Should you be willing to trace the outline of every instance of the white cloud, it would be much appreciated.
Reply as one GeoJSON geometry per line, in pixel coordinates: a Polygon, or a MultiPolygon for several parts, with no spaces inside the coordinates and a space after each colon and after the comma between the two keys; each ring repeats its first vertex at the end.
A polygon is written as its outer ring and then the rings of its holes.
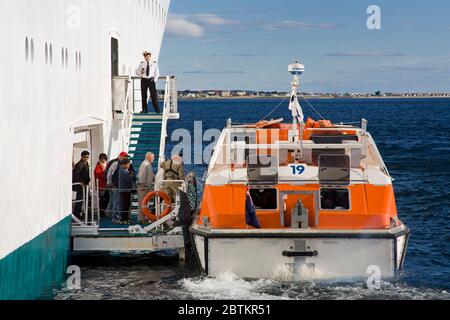
{"type": "Polygon", "coordinates": [[[202,13],[193,15],[193,19],[201,24],[212,26],[217,26],[234,25],[238,24],[238,22],[234,20],[227,19],[219,16],[215,14],[206,13],[202,13]]]}
{"type": "Polygon", "coordinates": [[[403,53],[393,52],[389,52],[369,51],[342,51],[338,52],[335,52],[327,54],[326,56],[341,57],[402,57],[407,55],[403,53]]]}
{"type": "Polygon", "coordinates": [[[166,30],[168,35],[177,36],[183,36],[197,38],[205,36],[208,32],[208,28],[211,28],[219,26],[230,26],[239,24],[237,21],[229,19],[224,18],[218,15],[210,13],[199,13],[197,14],[187,15],[171,14],[169,17],[166,30]]]}
{"type": "Polygon", "coordinates": [[[190,20],[184,16],[180,15],[173,14],[169,16],[167,24],[166,31],[168,35],[177,36],[184,36],[196,38],[202,37],[205,33],[206,30],[200,25],[190,20]]]}
{"type": "Polygon", "coordinates": [[[288,21],[284,21],[271,24],[267,25],[266,28],[268,30],[274,30],[295,29],[304,29],[308,30],[315,29],[333,29],[337,28],[337,25],[328,23],[320,23],[316,24],[298,21],[292,21],[286,20],[288,21]]]}

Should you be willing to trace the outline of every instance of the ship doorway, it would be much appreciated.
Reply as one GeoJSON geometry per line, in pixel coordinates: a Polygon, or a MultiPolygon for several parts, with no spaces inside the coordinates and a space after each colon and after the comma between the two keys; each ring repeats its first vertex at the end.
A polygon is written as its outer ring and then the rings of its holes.
{"type": "MultiPolygon", "coordinates": [[[[73,180],[73,172],[72,175],[72,212],[80,219],[81,215],[86,213],[88,207],[87,202],[92,200],[97,201],[94,196],[97,185],[94,173],[100,153],[104,153],[103,146],[103,139],[102,130],[103,126],[99,124],[100,125],[92,125],[82,126],[73,129],[72,142],[72,173],[76,164],[81,161],[81,156],[84,151],[88,151],[90,153],[89,162],[89,174],[90,182],[88,186],[81,186],[78,180],[73,180]]],[[[83,215],[84,219],[88,219],[86,215],[83,215]]]]}
{"type": "Polygon", "coordinates": [[[103,124],[93,125],[78,128],[74,129],[73,138],[73,156],[72,160],[74,165],[80,161],[82,152],[87,150],[90,154],[90,162],[89,160],[91,181],[94,181],[93,175],[98,158],[101,153],[108,153],[107,150],[104,150],[103,129],[103,124]]]}
{"type": "Polygon", "coordinates": [[[111,78],[115,77],[119,75],[119,42],[117,38],[111,37],[111,78]]]}
{"type": "Polygon", "coordinates": [[[81,153],[84,151],[88,151],[92,156],[92,139],[91,132],[87,130],[85,131],[81,131],[75,132],[74,136],[73,147],[73,165],[80,161],[81,157],[81,153]]]}

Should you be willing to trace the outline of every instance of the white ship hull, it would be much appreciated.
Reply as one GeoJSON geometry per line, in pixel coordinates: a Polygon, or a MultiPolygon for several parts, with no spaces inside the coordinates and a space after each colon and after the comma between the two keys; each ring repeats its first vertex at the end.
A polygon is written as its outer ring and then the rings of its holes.
{"type": "Polygon", "coordinates": [[[0,67],[2,74],[0,81],[0,148],[5,167],[1,174],[0,195],[0,213],[2,221],[0,225],[0,299],[34,298],[50,285],[62,279],[69,246],[70,226],[70,217],[72,209],[72,163],[78,161],[83,148],[90,150],[94,165],[100,153],[104,152],[115,158],[119,152],[128,148],[127,129],[119,118],[113,119],[111,82],[113,75],[132,75],[137,65],[142,59],[141,53],[144,49],[153,51],[153,59],[158,59],[164,32],[170,0],[43,0],[37,1],[27,0],[1,1],[0,3],[0,67]]]}
{"type": "Polygon", "coordinates": [[[243,278],[256,279],[264,278],[285,281],[302,281],[321,280],[343,281],[364,279],[375,273],[379,275],[381,280],[395,280],[402,267],[406,250],[409,233],[408,229],[403,226],[390,230],[377,231],[371,230],[355,230],[351,231],[321,230],[214,230],[193,226],[192,232],[197,253],[202,267],[207,275],[216,277],[227,272],[231,272],[243,278]]]}

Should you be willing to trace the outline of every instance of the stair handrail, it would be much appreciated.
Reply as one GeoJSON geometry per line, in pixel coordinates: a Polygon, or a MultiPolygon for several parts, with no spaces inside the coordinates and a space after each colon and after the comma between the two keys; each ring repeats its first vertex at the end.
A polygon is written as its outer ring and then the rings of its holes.
{"type": "Polygon", "coordinates": [[[167,123],[169,118],[170,112],[170,82],[171,78],[168,76],[167,78],[166,76],[165,93],[164,100],[163,113],[162,124],[161,133],[160,144],[159,159],[158,163],[161,164],[165,161],[165,150],[167,135],[167,123]]]}
{"type": "Polygon", "coordinates": [[[99,222],[100,220],[99,192],[98,185],[96,181],[96,185],[87,185],[87,186],[82,183],[73,183],[73,187],[76,186],[81,186],[83,195],[82,199],[76,200],[72,200],[72,205],[78,203],[82,203],[82,208],[84,215],[84,219],[82,220],[78,218],[72,213],[72,219],[75,224],[81,227],[96,226],[96,215],[99,222]]]}
{"type": "Polygon", "coordinates": [[[122,122],[122,128],[124,129],[125,135],[123,136],[122,145],[122,150],[128,150],[130,138],[131,138],[132,124],[133,120],[133,116],[134,100],[131,106],[131,103],[130,105],[131,95],[131,90],[133,86],[131,77],[128,77],[127,81],[128,81],[126,96],[124,109],[123,110],[124,116],[122,122]]]}

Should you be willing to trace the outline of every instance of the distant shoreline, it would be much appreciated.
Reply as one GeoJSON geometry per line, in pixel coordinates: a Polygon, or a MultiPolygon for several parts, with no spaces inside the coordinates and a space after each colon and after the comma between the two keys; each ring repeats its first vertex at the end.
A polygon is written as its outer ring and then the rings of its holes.
{"type": "MultiPolygon", "coordinates": [[[[324,96],[306,96],[305,98],[308,100],[329,100],[346,99],[350,100],[365,99],[422,99],[450,99],[450,96],[399,96],[377,97],[373,96],[361,97],[346,97],[324,96]]],[[[245,96],[240,97],[194,97],[196,98],[190,97],[179,97],[178,100],[190,100],[188,101],[195,100],[237,100],[268,99],[275,99],[280,100],[285,99],[289,99],[289,97],[275,97],[245,96]]]]}

